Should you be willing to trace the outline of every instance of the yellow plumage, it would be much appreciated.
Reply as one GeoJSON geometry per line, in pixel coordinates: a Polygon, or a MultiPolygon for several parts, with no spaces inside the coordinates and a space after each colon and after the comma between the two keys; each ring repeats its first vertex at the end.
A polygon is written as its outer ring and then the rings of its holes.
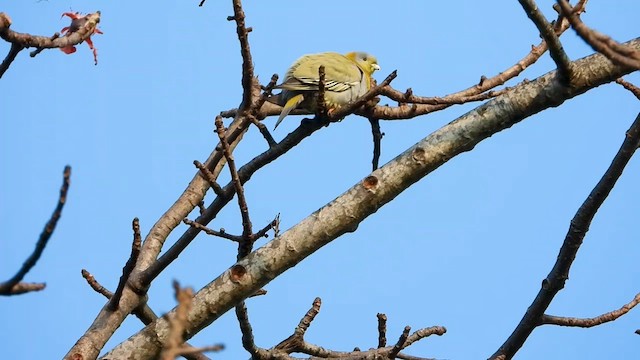
{"type": "Polygon", "coordinates": [[[329,110],[342,106],[354,101],[368,91],[371,86],[371,75],[380,68],[375,57],[363,52],[352,52],[344,55],[332,52],[307,55],[300,58],[290,67],[285,75],[283,83],[274,87],[284,90],[279,94],[272,97],[268,100],[282,106],[282,111],[276,123],[275,128],[293,109],[300,108],[315,112],[316,108],[316,100],[319,83],[319,68],[322,64],[325,69],[325,102],[329,110]]]}

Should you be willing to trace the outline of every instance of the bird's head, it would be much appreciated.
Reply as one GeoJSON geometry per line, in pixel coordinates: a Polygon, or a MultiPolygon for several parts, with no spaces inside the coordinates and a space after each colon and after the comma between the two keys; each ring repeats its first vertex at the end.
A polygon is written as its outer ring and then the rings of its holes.
{"type": "Polygon", "coordinates": [[[345,54],[345,56],[355,62],[366,74],[371,75],[375,70],[380,70],[380,66],[378,65],[377,58],[374,56],[365,52],[352,52],[345,54]]]}

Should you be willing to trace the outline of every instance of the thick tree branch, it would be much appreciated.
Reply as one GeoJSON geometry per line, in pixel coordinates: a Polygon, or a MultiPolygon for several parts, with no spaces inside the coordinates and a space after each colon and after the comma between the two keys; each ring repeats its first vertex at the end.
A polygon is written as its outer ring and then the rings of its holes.
{"type": "Polygon", "coordinates": [[[492,355],[491,359],[511,359],[522,346],[534,329],[541,323],[544,313],[557,293],[564,288],[565,283],[569,276],[569,271],[591,223],[597,212],[621,175],[625,167],[640,144],[640,113],[628,131],[621,147],[603,176],[580,207],[571,221],[569,229],[559,253],[556,262],[547,277],[542,281],[542,286],[533,302],[528,308],[522,319],[513,332],[497,352],[492,355]]]}
{"type": "Polygon", "coordinates": [[[13,295],[20,294],[32,291],[38,291],[44,289],[45,284],[35,283],[20,283],[24,277],[33,267],[37,263],[54,231],[58,221],[61,216],[63,208],[66,203],[68,190],[70,185],[71,167],[66,165],[63,172],[63,183],[61,187],[57,204],[51,217],[40,235],[33,253],[27,259],[17,273],[9,280],[0,284],[0,295],[13,295]]]}
{"type": "MultiPolygon", "coordinates": [[[[600,85],[614,80],[628,73],[632,70],[611,64],[604,56],[597,54],[574,62],[575,74],[572,87],[568,88],[561,83],[555,71],[529,82],[518,85],[512,90],[466,114],[428,136],[337,198],[296,225],[234,265],[198,292],[194,298],[193,309],[188,316],[190,325],[186,336],[192,336],[244,299],[252,294],[279,275],[339,236],[347,232],[355,230],[360,222],[375,212],[410,186],[458,154],[471,150],[476,144],[496,133],[507,128],[536,113],[559,105],[565,101],[600,85]]],[[[150,359],[157,355],[166,334],[167,322],[159,319],[110,351],[108,356],[117,358],[134,356],[139,359],[150,359]]],[[[259,157],[261,161],[271,162],[273,153],[269,151],[259,157]]],[[[625,44],[634,48],[640,48],[640,39],[625,44]]],[[[304,124],[295,131],[303,132],[311,124],[304,124]]],[[[243,167],[238,172],[242,179],[243,167]]]]}

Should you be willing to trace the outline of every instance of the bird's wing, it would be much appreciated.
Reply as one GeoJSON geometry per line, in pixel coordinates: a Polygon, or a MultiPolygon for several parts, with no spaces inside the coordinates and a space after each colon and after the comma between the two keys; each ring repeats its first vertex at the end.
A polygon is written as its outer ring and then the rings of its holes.
{"type": "Polygon", "coordinates": [[[310,55],[300,58],[289,70],[285,76],[285,81],[277,87],[288,90],[307,91],[313,91],[318,89],[319,83],[319,75],[318,71],[320,66],[324,64],[325,70],[325,88],[327,91],[340,92],[346,91],[355,86],[359,85],[363,76],[362,72],[355,62],[338,53],[324,53],[322,54],[310,55]]]}

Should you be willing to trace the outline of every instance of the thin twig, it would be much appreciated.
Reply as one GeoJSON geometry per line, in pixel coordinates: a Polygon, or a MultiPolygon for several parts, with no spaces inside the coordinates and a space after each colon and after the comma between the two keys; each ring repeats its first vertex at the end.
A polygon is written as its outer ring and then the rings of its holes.
{"type": "Polygon", "coordinates": [[[248,351],[252,356],[256,354],[259,350],[255,343],[251,324],[248,317],[248,313],[245,302],[241,301],[235,308],[236,316],[238,320],[240,327],[242,335],[242,342],[244,349],[248,351]]]}
{"type": "Polygon", "coordinates": [[[66,203],[68,190],[70,185],[71,167],[67,165],[64,169],[63,174],[63,183],[60,189],[58,201],[53,213],[40,235],[33,252],[23,264],[19,271],[9,280],[0,284],[0,295],[13,295],[15,290],[24,293],[26,289],[41,290],[44,288],[44,284],[24,284],[19,288],[14,288],[35,265],[39,259],[43,252],[56,227],[57,223],[61,216],[63,208],[66,203]]]}
{"type": "Polygon", "coordinates": [[[193,290],[190,288],[181,288],[178,282],[174,280],[173,285],[176,299],[178,302],[177,309],[174,315],[169,319],[170,327],[168,335],[159,358],[162,360],[173,360],[180,354],[184,343],[183,335],[188,319],[188,312],[191,307],[193,295],[193,290]]]}
{"type": "MultiPolygon", "coordinates": [[[[32,57],[32,58],[36,56],[44,50],[46,49],[44,48],[37,48],[28,54],[32,57]]],[[[57,32],[52,35],[50,39],[53,40],[54,40],[60,37],[60,33],[57,32]]]]}
{"type": "Polygon", "coordinates": [[[276,142],[266,126],[258,119],[259,113],[262,106],[266,101],[268,97],[272,96],[272,91],[276,84],[278,79],[278,74],[273,74],[269,83],[265,86],[263,91],[257,101],[253,104],[249,110],[248,118],[259,130],[263,137],[267,142],[269,147],[275,146],[276,142]]]}
{"type": "Polygon", "coordinates": [[[551,57],[556,64],[559,76],[566,82],[568,83],[573,76],[573,71],[570,60],[563,48],[558,36],[553,27],[539,9],[534,0],[519,0],[520,3],[527,15],[537,27],[543,39],[544,39],[548,46],[551,57]]]}
{"type": "Polygon", "coordinates": [[[140,253],[141,245],[141,238],[139,220],[137,217],[132,220],[132,228],[134,234],[130,256],[123,268],[122,275],[119,280],[118,285],[114,294],[111,298],[107,306],[110,311],[114,311],[118,309],[119,303],[128,280],[135,266],[140,253]]]}
{"type": "Polygon", "coordinates": [[[544,314],[540,322],[540,325],[547,324],[562,326],[576,327],[589,328],[613,321],[626,314],[640,302],[640,293],[638,293],[633,300],[623,306],[619,309],[591,318],[579,318],[555,316],[544,314]]]}
{"type": "Polygon", "coordinates": [[[208,183],[216,195],[220,196],[221,192],[222,194],[222,189],[220,185],[218,184],[214,175],[207,167],[197,160],[194,160],[194,164],[201,172],[201,174],[208,183]]]}
{"type": "Polygon", "coordinates": [[[378,348],[382,348],[386,346],[387,344],[386,333],[386,329],[387,317],[385,314],[379,313],[377,314],[378,324],[378,348]]]}
{"type": "Polygon", "coordinates": [[[251,87],[254,76],[254,71],[253,62],[248,39],[248,34],[251,30],[251,28],[247,28],[245,22],[245,14],[242,8],[242,4],[241,0],[233,0],[233,4],[234,16],[228,18],[229,21],[234,20],[236,23],[236,29],[238,38],[240,43],[240,47],[242,58],[242,76],[243,98],[240,108],[244,110],[249,109],[253,102],[252,98],[253,96],[251,87]]]}
{"type": "Polygon", "coordinates": [[[371,126],[373,143],[372,172],[379,168],[379,161],[381,153],[381,140],[384,135],[381,131],[380,126],[379,119],[375,118],[368,118],[371,126]]]}
{"type": "Polygon", "coordinates": [[[617,42],[608,36],[594,30],[585,25],[577,14],[566,0],[557,0],[563,14],[571,24],[573,28],[580,37],[596,51],[600,52],[615,64],[632,68],[640,69],[640,52],[617,42]]]}
{"type": "Polygon", "coordinates": [[[235,188],[242,219],[243,231],[243,241],[239,243],[238,254],[238,260],[242,259],[251,252],[252,246],[252,242],[251,235],[253,234],[252,229],[252,225],[249,214],[248,206],[244,194],[244,190],[236,169],[235,161],[231,153],[229,145],[226,141],[225,137],[226,133],[221,117],[217,115],[215,122],[216,127],[222,148],[224,157],[226,158],[227,163],[231,176],[232,182],[235,188]]]}
{"type": "Polygon", "coordinates": [[[319,80],[318,84],[317,101],[316,99],[317,105],[317,114],[319,118],[323,119],[327,118],[327,111],[328,111],[326,103],[325,92],[325,69],[324,65],[320,65],[318,69],[319,80]]]}
{"type": "Polygon", "coordinates": [[[621,85],[626,89],[630,91],[639,101],[640,99],[640,88],[628,82],[621,78],[617,79],[616,82],[621,85]]]}
{"type": "Polygon", "coordinates": [[[199,215],[201,215],[205,212],[206,208],[205,205],[204,200],[202,200],[198,202],[197,206],[199,210],[199,215]]]}
{"type": "Polygon", "coordinates": [[[183,223],[197,229],[205,232],[206,234],[219,237],[233,241],[238,243],[242,241],[242,236],[240,236],[229,234],[223,231],[219,231],[211,229],[195,221],[194,221],[187,218],[183,219],[183,223]]]}
{"type": "Polygon", "coordinates": [[[272,349],[275,351],[280,351],[289,354],[295,352],[300,352],[304,343],[304,335],[313,321],[320,311],[322,303],[320,297],[316,297],[313,302],[311,307],[301,319],[299,323],[294,330],[293,334],[281,342],[272,349]]]}
{"type": "Polygon", "coordinates": [[[24,49],[25,48],[21,45],[17,43],[12,43],[9,51],[7,55],[3,61],[0,65],[0,79],[8,69],[11,64],[15,59],[20,51],[24,49]]]}
{"type": "Polygon", "coordinates": [[[85,269],[81,269],[81,273],[83,277],[87,282],[90,287],[95,291],[102,295],[108,299],[111,299],[114,293],[110,291],[100,284],[90,272],[85,269]]]}
{"type": "Polygon", "coordinates": [[[384,87],[389,85],[397,76],[397,71],[395,70],[387,76],[379,85],[373,87],[355,101],[349,104],[339,108],[327,115],[331,122],[332,121],[338,120],[343,118],[349,114],[353,113],[357,109],[361,107],[374,98],[379,95],[384,87]]]}
{"type": "Polygon", "coordinates": [[[389,353],[387,357],[390,359],[395,359],[398,354],[402,349],[406,347],[405,344],[409,335],[409,333],[411,329],[409,326],[406,326],[403,331],[398,340],[389,353]]]}
{"type": "Polygon", "coordinates": [[[583,240],[596,213],[607,197],[640,143],[640,113],[635,120],[628,131],[621,147],[603,176],[580,207],[571,221],[570,226],[554,266],[542,283],[542,287],[534,300],[513,332],[501,347],[489,359],[511,359],[522,346],[535,327],[539,325],[544,313],[557,293],[563,288],[566,281],[569,277],[569,271],[583,240]]]}

